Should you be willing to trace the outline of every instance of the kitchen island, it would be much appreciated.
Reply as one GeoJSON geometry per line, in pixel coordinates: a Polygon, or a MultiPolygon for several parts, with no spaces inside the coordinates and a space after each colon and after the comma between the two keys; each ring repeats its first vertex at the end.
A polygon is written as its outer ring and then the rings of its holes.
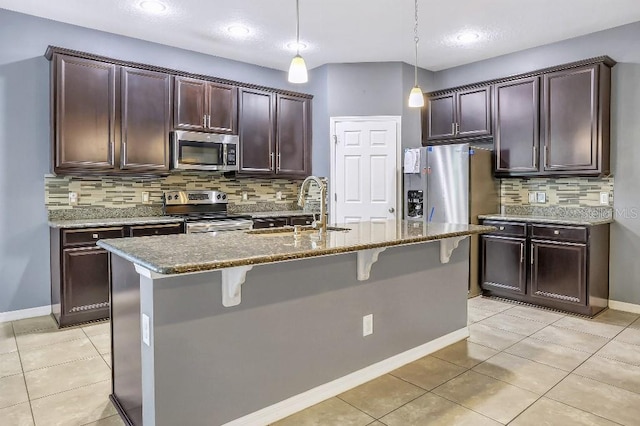
{"type": "Polygon", "coordinates": [[[386,221],[341,225],[349,230],[329,230],[324,236],[316,231],[240,231],[219,234],[194,234],[102,240],[97,244],[111,252],[112,280],[111,291],[113,400],[121,414],[133,425],[172,425],[267,424],[386,373],[468,336],[466,304],[469,269],[467,236],[495,230],[485,226],[386,221]],[[373,315],[372,331],[364,321],[367,315],[373,315]]]}

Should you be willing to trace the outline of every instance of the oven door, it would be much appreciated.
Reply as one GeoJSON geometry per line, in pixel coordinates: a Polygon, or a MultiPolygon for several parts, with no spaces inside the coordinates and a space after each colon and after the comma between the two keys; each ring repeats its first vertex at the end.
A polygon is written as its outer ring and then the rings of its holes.
{"type": "Polygon", "coordinates": [[[172,140],[173,146],[172,154],[173,158],[172,164],[174,169],[195,170],[224,171],[233,171],[238,169],[235,163],[235,149],[237,136],[229,135],[210,134],[194,132],[184,132],[180,131],[174,133],[172,140]],[[233,164],[227,164],[227,159],[230,150],[233,154],[233,164]]]}

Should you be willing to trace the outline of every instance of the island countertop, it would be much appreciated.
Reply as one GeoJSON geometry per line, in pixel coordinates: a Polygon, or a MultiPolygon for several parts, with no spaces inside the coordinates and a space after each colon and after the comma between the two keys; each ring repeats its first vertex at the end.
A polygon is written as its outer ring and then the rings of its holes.
{"type": "Polygon", "coordinates": [[[304,232],[296,239],[292,233],[278,233],[252,234],[247,231],[233,231],[215,235],[204,233],[98,240],[97,245],[153,272],[161,274],[177,274],[197,272],[242,266],[268,263],[353,252],[369,249],[413,244],[490,232],[496,229],[490,226],[440,223],[431,223],[427,224],[401,221],[388,221],[384,222],[367,222],[338,225],[350,229],[349,231],[328,231],[324,240],[317,238],[317,232],[304,232]]]}

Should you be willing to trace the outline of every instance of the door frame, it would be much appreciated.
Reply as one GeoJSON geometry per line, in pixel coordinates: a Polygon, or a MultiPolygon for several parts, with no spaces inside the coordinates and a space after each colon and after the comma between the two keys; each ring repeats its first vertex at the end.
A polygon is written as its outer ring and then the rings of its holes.
{"type": "Polygon", "coordinates": [[[382,116],[342,116],[330,117],[330,166],[329,195],[328,193],[330,207],[329,212],[330,215],[329,220],[331,223],[336,216],[335,189],[334,183],[336,176],[336,156],[337,152],[336,147],[337,142],[336,125],[341,122],[376,121],[391,121],[396,123],[396,162],[395,166],[396,184],[395,216],[396,220],[402,217],[402,171],[401,164],[402,145],[401,132],[402,116],[382,116]]]}

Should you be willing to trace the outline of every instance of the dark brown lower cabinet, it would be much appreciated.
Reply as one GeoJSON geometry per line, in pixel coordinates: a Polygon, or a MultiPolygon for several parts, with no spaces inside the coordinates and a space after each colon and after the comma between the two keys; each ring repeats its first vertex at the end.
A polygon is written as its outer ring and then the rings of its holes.
{"type": "Polygon", "coordinates": [[[535,223],[531,224],[508,222],[484,221],[484,224],[498,227],[496,232],[482,236],[481,262],[482,266],[482,289],[484,295],[501,297],[561,310],[592,316],[606,308],[608,304],[609,284],[609,224],[590,226],[571,226],[535,223]],[[526,237],[521,235],[521,230],[526,230],[526,237]]]}

